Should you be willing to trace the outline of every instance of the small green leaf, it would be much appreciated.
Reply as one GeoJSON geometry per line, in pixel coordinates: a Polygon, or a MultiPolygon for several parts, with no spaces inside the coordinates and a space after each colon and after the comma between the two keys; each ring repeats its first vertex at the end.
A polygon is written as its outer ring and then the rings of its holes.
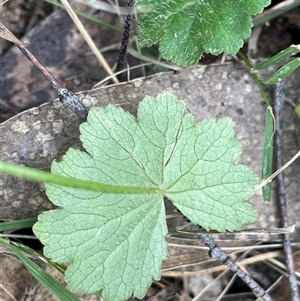
{"type": "Polygon", "coordinates": [[[234,54],[237,53],[244,43],[243,40],[250,36],[252,24],[251,16],[260,13],[264,7],[270,4],[271,0],[255,0],[247,1],[227,0],[229,1],[217,0],[200,1],[198,0],[179,0],[175,1],[169,0],[160,1],[138,0],[137,5],[140,10],[145,12],[138,21],[138,27],[139,41],[142,47],[160,43],[159,49],[162,55],[166,60],[170,60],[183,66],[189,66],[197,64],[203,52],[209,53],[217,55],[223,52],[234,54]]]}
{"type": "Polygon", "coordinates": [[[289,62],[283,66],[273,74],[262,81],[263,83],[268,84],[275,84],[285,79],[286,78],[300,66],[300,58],[297,58],[289,62]]]}
{"type": "Polygon", "coordinates": [[[261,70],[277,64],[286,59],[300,52],[300,45],[292,45],[287,48],[283,50],[277,54],[265,61],[259,64],[252,69],[254,70],[261,70]]]}
{"type": "Polygon", "coordinates": [[[247,167],[236,163],[241,152],[241,146],[238,140],[234,138],[232,123],[229,118],[204,120],[197,124],[192,115],[186,112],[186,104],[167,92],[156,97],[146,97],[138,106],[137,118],[122,109],[110,105],[106,108],[94,109],[90,110],[87,122],[80,126],[81,140],[86,152],[70,149],[60,162],[55,162],[51,165],[53,173],[96,183],[100,182],[112,186],[132,188],[121,193],[111,193],[78,189],[51,184],[46,184],[46,191],[50,200],[60,208],[40,215],[38,223],[34,227],[34,231],[45,246],[44,253],[55,261],[71,263],[65,274],[66,280],[73,291],[100,292],[105,301],[114,301],[125,300],[133,294],[142,299],[153,279],[159,279],[162,261],[168,258],[166,238],[167,230],[163,197],[168,197],[190,220],[206,229],[227,230],[233,231],[242,229],[243,224],[255,221],[257,216],[253,207],[244,201],[253,193],[253,188],[258,182],[257,176],[247,167]],[[132,193],[135,186],[139,193],[132,193]]]}
{"type": "MultiPolygon", "coordinates": [[[[264,143],[263,159],[262,166],[262,178],[265,179],[269,177],[272,173],[273,169],[273,147],[274,125],[274,116],[272,111],[272,107],[268,106],[266,110],[265,128],[264,143]]],[[[270,201],[271,197],[271,193],[272,183],[267,183],[262,189],[264,201],[270,201]]]]}

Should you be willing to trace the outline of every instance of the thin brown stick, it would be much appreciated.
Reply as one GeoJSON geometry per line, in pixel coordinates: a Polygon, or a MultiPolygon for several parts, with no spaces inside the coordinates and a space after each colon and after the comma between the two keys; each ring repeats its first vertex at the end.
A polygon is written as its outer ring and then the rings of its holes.
{"type": "Polygon", "coordinates": [[[255,190],[261,189],[262,187],[268,183],[272,182],[273,179],[283,171],[291,164],[300,156],[300,149],[288,162],[283,165],[275,172],[269,177],[265,179],[259,184],[255,187],[255,190]]]}
{"type": "Polygon", "coordinates": [[[14,43],[27,58],[35,65],[48,80],[52,85],[54,89],[64,88],[62,86],[47,69],[27,48],[23,42],[21,41],[15,36],[9,30],[4,24],[0,22],[0,35],[1,37],[14,43]]]}
{"type": "Polygon", "coordinates": [[[25,45],[25,44],[16,37],[9,30],[4,24],[0,22],[0,35],[1,37],[14,43],[27,58],[35,65],[51,84],[54,89],[56,89],[60,100],[63,104],[69,108],[78,115],[81,119],[86,119],[88,113],[80,101],[78,96],[70,91],[64,88],[62,85],[48,70],[31,52],[25,45]]]}
{"type": "MultiPolygon", "coordinates": [[[[61,1],[70,17],[73,21],[82,35],[86,42],[89,46],[101,65],[102,65],[105,70],[109,75],[113,75],[113,73],[113,72],[106,60],[95,44],[91,37],[74,11],[67,0],[61,0],[61,1]]],[[[114,75],[111,79],[116,83],[120,82],[119,81],[114,75]]]]}
{"type": "MultiPolygon", "coordinates": [[[[281,168],[283,164],[283,157],[282,150],[283,152],[282,139],[281,114],[284,105],[285,97],[282,89],[283,83],[281,82],[276,85],[275,92],[275,102],[274,106],[276,137],[275,141],[277,158],[276,159],[277,169],[281,168]]],[[[284,249],[286,256],[286,263],[288,268],[289,274],[289,280],[290,284],[292,301],[300,301],[296,275],[295,274],[295,269],[293,260],[291,242],[290,238],[290,234],[286,233],[284,235],[284,249]]],[[[284,174],[280,173],[277,178],[278,184],[278,193],[279,203],[282,220],[282,226],[287,227],[289,223],[288,220],[288,214],[286,200],[285,196],[286,194],[284,183],[284,174]]]]}

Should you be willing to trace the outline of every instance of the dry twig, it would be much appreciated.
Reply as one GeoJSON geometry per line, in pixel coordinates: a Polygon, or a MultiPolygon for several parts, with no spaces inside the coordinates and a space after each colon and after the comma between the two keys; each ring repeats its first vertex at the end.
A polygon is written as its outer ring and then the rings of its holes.
{"type": "MultiPolygon", "coordinates": [[[[283,83],[281,82],[276,85],[275,92],[275,103],[274,107],[276,136],[275,142],[276,148],[276,168],[279,169],[283,166],[283,157],[282,150],[283,152],[282,141],[281,113],[284,105],[285,100],[285,96],[282,89],[283,83]]],[[[289,273],[289,280],[291,289],[292,301],[300,301],[298,288],[297,281],[295,273],[295,269],[293,260],[291,243],[290,234],[286,233],[284,235],[284,249],[286,256],[286,261],[289,273]]],[[[280,173],[277,178],[278,184],[278,191],[279,203],[282,220],[282,226],[287,227],[289,223],[288,220],[287,204],[286,204],[284,180],[284,174],[280,173]]]]}
{"type": "MultiPolygon", "coordinates": [[[[89,34],[84,27],[82,23],[70,5],[67,0],[61,0],[61,1],[69,15],[75,24],[85,40],[100,63],[109,75],[113,75],[113,72],[109,65],[102,54],[97,47],[89,34]]],[[[114,75],[112,78],[115,83],[119,82],[117,78],[114,75]]]]}
{"type": "Polygon", "coordinates": [[[117,64],[117,68],[116,70],[117,72],[123,69],[125,64],[125,59],[127,51],[127,47],[129,42],[130,32],[131,27],[133,18],[131,12],[132,12],[132,8],[134,4],[134,0],[127,0],[126,9],[127,7],[127,13],[125,17],[125,22],[123,36],[121,45],[118,58],[117,64]]]}
{"type": "Polygon", "coordinates": [[[78,115],[81,119],[86,119],[87,115],[87,111],[84,107],[80,101],[78,96],[65,88],[62,85],[48,70],[30,51],[25,45],[25,44],[16,37],[0,22],[0,35],[1,37],[14,43],[27,58],[34,64],[47,79],[51,83],[53,88],[57,90],[59,98],[63,104],[69,108],[78,115]]]}

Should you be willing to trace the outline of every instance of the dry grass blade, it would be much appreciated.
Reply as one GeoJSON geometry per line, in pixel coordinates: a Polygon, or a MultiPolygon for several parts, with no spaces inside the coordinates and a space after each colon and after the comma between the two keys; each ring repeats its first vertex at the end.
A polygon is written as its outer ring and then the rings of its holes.
{"type": "MultiPolygon", "coordinates": [[[[280,261],[275,258],[271,258],[266,263],[269,267],[276,271],[286,278],[289,278],[288,269],[286,265],[280,261]]],[[[297,281],[297,284],[300,285],[300,281],[297,281]]]]}
{"type": "Polygon", "coordinates": [[[300,149],[291,159],[275,172],[272,175],[266,179],[265,179],[259,184],[255,187],[255,190],[261,189],[262,187],[268,183],[269,183],[279,174],[284,170],[300,156],[300,149]]]}
{"type": "Polygon", "coordinates": [[[150,63],[146,63],[144,64],[139,64],[139,65],[128,68],[114,73],[113,75],[105,77],[105,78],[93,86],[92,90],[99,88],[105,85],[112,77],[128,71],[143,67],[143,66],[147,66],[151,64],[150,63]]]}
{"type": "Polygon", "coordinates": [[[15,36],[1,23],[0,24],[0,35],[2,38],[7,40],[17,45],[21,45],[23,43],[15,36]]]}
{"type": "Polygon", "coordinates": [[[75,2],[82,3],[95,9],[104,11],[120,15],[120,14],[125,15],[127,12],[126,8],[111,4],[109,4],[103,1],[97,0],[75,0],[75,2]]]}
{"type": "Polygon", "coordinates": [[[182,67],[177,66],[173,64],[166,62],[162,62],[151,58],[143,55],[132,48],[130,47],[128,47],[128,53],[129,53],[133,56],[139,59],[143,60],[152,64],[166,68],[172,70],[176,71],[181,70],[182,70],[182,67]]]}
{"type": "Polygon", "coordinates": [[[17,301],[14,297],[5,287],[5,286],[0,283],[0,289],[2,289],[13,301],[17,301]]]}
{"type": "MultiPolygon", "coordinates": [[[[113,75],[113,72],[109,65],[102,54],[97,47],[89,34],[84,27],[82,23],[70,5],[67,0],[61,0],[61,1],[69,15],[87,43],[98,60],[99,62],[103,67],[109,75],[113,75]]],[[[118,79],[114,76],[112,76],[112,80],[116,83],[119,83],[118,79]]]]}
{"type": "MultiPolygon", "coordinates": [[[[187,270],[181,271],[174,271],[173,269],[183,268],[180,266],[175,266],[171,268],[166,269],[162,269],[162,276],[169,277],[174,277],[193,276],[223,271],[228,269],[227,266],[223,265],[219,265],[214,267],[198,270],[200,271],[185,271],[187,270]]],[[[243,267],[247,265],[252,264],[266,260],[274,259],[274,258],[282,256],[282,252],[280,251],[271,251],[273,252],[269,252],[251,257],[237,262],[237,264],[241,267],[243,267]]]]}
{"type": "MultiPolygon", "coordinates": [[[[282,228],[277,228],[259,229],[255,229],[249,228],[251,229],[245,229],[242,231],[238,231],[234,232],[235,237],[238,237],[238,235],[254,235],[258,236],[254,239],[259,239],[261,234],[262,235],[276,235],[280,234],[293,233],[295,230],[295,225],[294,225],[282,228]]],[[[192,235],[195,234],[207,234],[206,230],[182,230],[176,229],[176,232],[184,234],[192,235]]],[[[219,236],[220,234],[222,235],[223,233],[210,232],[208,233],[214,235],[215,234],[219,236]]],[[[224,235],[232,235],[232,233],[224,233],[224,235]]]]}
{"type": "MultiPolygon", "coordinates": [[[[282,276],[278,277],[278,279],[268,288],[267,292],[270,292],[271,291],[276,287],[283,277],[282,276]]],[[[261,298],[258,298],[254,301],[261,301],[261,298]]]]}
{"type": "MultiPolygon", "coordinates": [[[[182,268],[182,266],[175,266],[171,268],[163,269],[162,270],[162,276],[169,277],[175,277],[192,276],[216,272],[223,271],[228,269],[228,267],[224,265],[219,265],[217,266],[216,266],[196,271],[195,270],[191,271],[184,270],[180,271],[172,270],[174,269],[178,269],[182,268]]],[[[255,263],[264,261],[265,260],[269,260],[282,256],[282,252],[280,251],[273,251],[269,252],[253,256],[249,258],[241,260],[237,262],[238,266],[242,268],[247,265],[255,263]]],[[[184,267],[187,267],[186,264],[184,267]]]]}

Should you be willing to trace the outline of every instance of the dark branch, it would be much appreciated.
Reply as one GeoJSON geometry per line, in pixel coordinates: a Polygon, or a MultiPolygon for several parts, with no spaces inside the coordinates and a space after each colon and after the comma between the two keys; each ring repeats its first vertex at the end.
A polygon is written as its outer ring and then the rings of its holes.
{"type": "Polygon", "coordinates": [[[62,85],[48,70],[27,48],[23,42],[18,39],[0,22],[0,31],[5,34],[3,37],[9,40],[14,43],[27,58],[35,65],[51,84],[53,88],[57,90],[58,95],[63,104],[69,108],[78,115],[81,119],[86,119],[88,111],[84,107],[80,101],[78,96],[63,87],[62,85]]]}
{"type": "Polygon", "coordinates": [[[116,70],[117,72],[123,70],[123,69],[125,65],[125,60],[127,51],[127,47],[129,42],[130,32],[131,27],[133,18],[131,13],[134,2],[134,0],[127,0],[126,9],[127,7],[127,13],[125,17],[125,22],[123,34],[123,37],[119,53],[116,70]]]}
{"type": "MultiPolygon", "coordinates": [[[[281,82],[276,84],[275,93],[275,101],[274,108],[275,118],[276,126],[275,124],[276,136],[275,142],[276,146],[276,168],[279,169],[283,166],[283,152],[282,139],[281,114],[285,100],[285,96],[283,92],[283,83],[281,82]]],[[[291,242],[290,238],[290,234],[286,233],[284,236],[284,248],[286,256],[286,261],[289,273],[289,280],[291,289],[292,301],[300,301],[299,296],[299,292],[295,273],[295,269],[293,260],[291,242]]],[[[287,228],[288,224],[288,214],[286,200],[285,195],[286,193],[284,183],[284,173],[280,172],[277,178],[278,186],[278,193],[279,203],[282,220],[282,226],[287,228]]]]}
{"type": "Polygon", "coordinates": [[[218,260],[224,264],[242,280],[247,284],[249,288],[265,301],[273,301],[273,300],[267,292],[253,279],[240,268],[235,262],[235,261],[230,258],[222,249],[218,247],[213,238],[211,234],[201,234],[200,237],[209,249],[209,253],[211,257],[218,260]]]}
{"type": "MultiPolygon", "coordinates": [[[[224,264],[233,272],[243,281],[247,284],[249,288],[265,301],[273,301],[269,294],[253,279],[241,269],[229,255],[220,248],[216,244],[211,234],[197,234],[197,237],[201,239],[209,249],[209,256],[213,258],[218,260],[224,264]]],[[[199,230],[202,228],[197,225],[193,225],[193,230],[199,230]]],[[[186,217],[183,218],[188,221],[186,217]]]]}

